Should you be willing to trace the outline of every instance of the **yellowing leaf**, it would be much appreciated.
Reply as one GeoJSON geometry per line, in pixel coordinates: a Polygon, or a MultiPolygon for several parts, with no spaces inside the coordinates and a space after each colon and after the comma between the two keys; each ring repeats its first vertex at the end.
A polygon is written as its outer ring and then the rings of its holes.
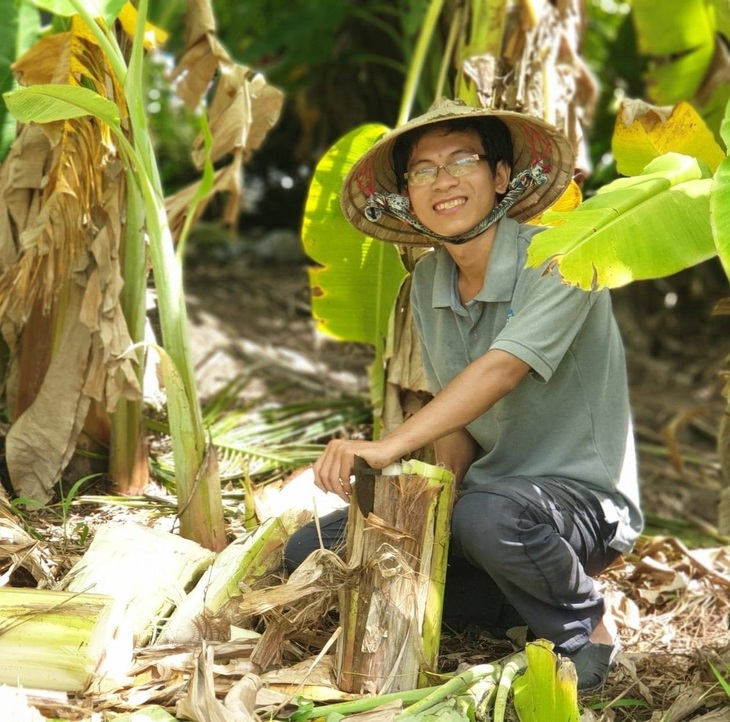
{"type": "Polygon", "coordinates": [[[11,360],[17,387],[27,407],[13,410],[23,412],[23,423],[14,425],[7,453],[16,489],[45,501],[77,444],[92,398],[112,410],[121,394],[129,398],[140,395],[134,360],[121,356],[131,341],[118,299],[121,290],[120,249],[125,213],[124,177],[115,146],[109,143],[109,126],[119,125],[125,105],[122,89],[110,74],[104,54],[79,17],[74,15],[70,32],[44,38],[17,62],[27,86],[4,96],[8,109],[25,124],[3,165],[9,173],[0,173],[0,197],[12,199],[14,216],[24,220],[4,232],[3,244],[12,251],[0,282],[0,314],[9,327],[11,320],[24,350],[50,344],[48,366],[24,364],[17,353],[11,360]],[[64,349],[56,335],[37,337],[36,326],[25,322],[42,311],[62,321],[81,341],[64,349]],[[64,295],[83,288],[80,309],[72,308],[64,295]],[[19,169],[23,169],[23,198],[10,187],[17,181],[19,169]],[[59,421],[50,429],[41,428],[51,415],[59,421]],[[36,129],[39,122],[48,124],[41,136],[36,129]],[[24,392],[41,386],[41,392],[29,396],[24,392]],[[89,120],[89,114],[105,121],[89,120]]]}
{"type": "Polygon", "coordinates": [[[570,184],[556,202],[543,213],[527,222],[532,225],[551,225],[551,223],[545,220],[545,213],[552,212],[569,212],[578,207],[583,199],[581,188],[573,179],[570,184]]]}
{"type": "Polygon", "coordinates": [[[673,152],[697,158],[707,164],[713,173],[726,156],[704,121],[693,107],[688,102],[681,102],[672,108],[652,106],[640,100],[630,100],[622,103],[616,122],[612,143],[612,148],[619,172],[630,176],[637,175],[652,160],[666,153],[673,152]]]}
{"type": "Polygon", "coordinates": [[[70,33],[66,32],[47,36],[40,39],[35,43],[13,63],[12,70],[17,76],[21,85],[26,86],[51,83],[59,65],[59,59],[64,52],[68,52],[68,45],[70,41],[70,33]]]}
{"type": "MultiPolygon", "coordinates": [[[[165,44],[168,38],[168,33],[146,21],[143,44],[145,49],[148,50],[159,47],[165,44]]],[[[132,38],[134,37],[138,15],[137,9],[130,2],[126,2],[119,14],[118,19],[125,33],[132,38]]]]}

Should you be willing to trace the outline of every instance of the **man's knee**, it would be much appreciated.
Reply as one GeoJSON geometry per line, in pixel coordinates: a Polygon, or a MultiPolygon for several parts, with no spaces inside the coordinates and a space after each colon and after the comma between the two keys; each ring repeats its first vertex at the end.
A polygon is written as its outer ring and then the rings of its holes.
{"type": "Polygon", "coordinates": [[[477,549],[488,556],[494,552],[494,544],[499,538],[499,515],[495,512],[500,505],[498,496],[485,492],[479,492],[466,494],[456,503],[451,520],[451,530],[455,553],[472,561],[475,560],[474,550],[477,549]]]}
{"type": "Polygon", "coordinates": [[[495,494],[488,491],[480,491],[465,494],[454,507],[451,526],[454,551],[459,555],[473,562],[488,559],[498,563],[504,546],[515,534],[512,521],[517,513],[516,502],[499,494],[495,494]]]}
{"type": "Polygon", "coordinates": [[[347,509],[340,509],[320,518],[318,524],[311,522],[294,533],[290,538],[285,548],[284,559],[286,569],[290,573],[296,569],[311,553],[322,546],[326,549],[336,551],[342,547],[345,539],[347,519],[347,509]]]}
{"type": "Polygon", "coordinates": [[[291,573],[302,564],[307,557],[316,549],[320,546],[316,530],[313,526],[307,525],[296,531],[290,538],[285,546],[284,555],[284,562],[287,573],[291,573]]]}

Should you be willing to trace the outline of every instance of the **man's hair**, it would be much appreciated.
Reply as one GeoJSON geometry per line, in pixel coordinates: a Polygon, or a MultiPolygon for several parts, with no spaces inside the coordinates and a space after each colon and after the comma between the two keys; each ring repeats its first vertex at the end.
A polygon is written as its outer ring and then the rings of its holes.
{"type": "Polygon", "coordinates": [[[496,174],[498,162],[504,162],[511,170],[513,165],[513,148],[511,134],[505,123],[499,118],[492,116],[479,117],[457,118],[443,121],[436,124],[428,124],[417,128],[400,136],[396,139],[392,153],[392,157],[399,193],[403,190],[406,185],[404,175],[407,171],[409,161],[414,147],[423,135],[434,130],[441,132],[445,135],[455,132],[475,130],[480,137],[488,163],[493,174],[496,174]]]}

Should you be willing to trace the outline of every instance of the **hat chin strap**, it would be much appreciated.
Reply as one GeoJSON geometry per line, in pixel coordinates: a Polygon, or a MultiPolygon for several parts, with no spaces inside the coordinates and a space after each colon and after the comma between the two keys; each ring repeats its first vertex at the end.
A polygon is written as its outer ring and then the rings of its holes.
{"type": "Polygon", "coordinates": [[[509,184],[505,196],[482,221],[469,231],[455,236],[444,236],[433,231],[421,223],[410,211],[410,203],[407,197],[395,193],[386,195],[375,193],[368,197],[364,210],[365,216],[372,222],[377,222],[384,213],[402,220],[420,233],[434,240],[457,245],[462,244],[480,235],[492,225],[505,216],[526,190],[543,185],[548,181],[548,176],[543,170],[542,163],[538,162],[517,174],[509,184]]]}

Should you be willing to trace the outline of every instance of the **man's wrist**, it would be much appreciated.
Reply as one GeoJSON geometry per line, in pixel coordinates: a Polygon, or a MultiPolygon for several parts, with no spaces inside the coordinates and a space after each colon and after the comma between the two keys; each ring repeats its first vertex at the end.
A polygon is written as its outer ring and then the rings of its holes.
{"type": "Polygon", "coordinates": [[[386,456],[390,459],[390,463],[394,463],[399,461],[408,455],[413,449],[409,448],[407,442],[396,430],[386,437],[381,440],[382,448],[386,456]]]}

